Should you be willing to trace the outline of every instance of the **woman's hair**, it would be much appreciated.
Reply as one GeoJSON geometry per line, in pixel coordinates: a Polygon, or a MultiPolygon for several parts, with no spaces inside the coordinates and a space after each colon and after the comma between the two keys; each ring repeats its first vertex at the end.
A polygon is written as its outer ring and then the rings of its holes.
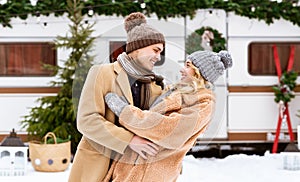
{"type": "Polygon", "coordinates": [[[195,71],[195,75],[192,77],[192,81],[188,83],[186,82],[181,82],[177,83],[172,86],[174,89],[178,90],[182,93],[192,93],[204,88],[212,88],[213,84],[209,82],[204,79],[199,71],[199,70],[195,65],[194,67],[193,63],[188,61],[187,64],[195,71]]]}

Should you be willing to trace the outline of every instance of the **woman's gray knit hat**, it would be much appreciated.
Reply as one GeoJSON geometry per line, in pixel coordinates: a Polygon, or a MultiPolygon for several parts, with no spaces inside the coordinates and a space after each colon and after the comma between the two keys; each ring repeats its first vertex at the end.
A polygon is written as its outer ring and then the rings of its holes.
{"type": "Polygon", "coordinates": [[[200,73],[203,77],[206,80],[212,83],[214,83],[219,77],[219,76],[223,75],[224,71],[229,68],[232,67],[232,59],[230,54],[226,51],[221,51],[217,53],[210,51],[196,51],[187,57],[187,59],[191,60],[194,65],[198,68],[200,73]]]}
{"type": "Polygon", "coordinates": [[[136,13],[132,13],[125,18],[124,24],[127,34],[126,53],[129,53],[135,50],[155,44],[160,43],[165,44],[165,40],[164,35],[154,28],[147,24],[146,20],[145,15],[139,12],[134,12],[136,13]]]}

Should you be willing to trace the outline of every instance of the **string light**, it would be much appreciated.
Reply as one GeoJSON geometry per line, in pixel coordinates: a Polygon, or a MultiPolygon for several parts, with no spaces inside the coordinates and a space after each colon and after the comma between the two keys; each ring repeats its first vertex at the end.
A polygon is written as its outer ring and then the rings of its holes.
{"type": "Polygon", "coordinates": [[[297,1],[292,4],[294,8],[295,7],[300,6],[300,0],[297,1]]]}
{"type": "Polygon", "coordinates": [[[36,6],[36,5],[38,1],[39,0],[30,0],[30,2],[32,6],[36,6]]]}
{"type": "MultiPolygon", "coordinates": [[[[87,14],[88,16],[92,17],[95,13],[93,9],[94,8],[98,7],[109,6],[115,3],[117,1],[113,0],[111,2],[111,3],[95,5],[91,6],[83,7],[83,9],[88,9],[87,14]]],[[[140,7],[143,9],[147,8],[146,7],[146,3],[143,1],[145,0],[132,0],[128,1],[122,2],[123,4],[135,2],[133,3],[140,3],[140,7]]],[[[41,14],[49,14],[59,12],[64,12],[67,10],[65,9],[57,9],[59,10],[44,11],[40,13],[41,14]]],[[[300,0],[296,1],[294,0],[290,3],[294,6],[292,7],[299,6],[300,6],[300,0]]],[[[14,17],[23,16],[21,15],[26,15],[29,13],[25,13],[21,14],[11,14],[8,16],[14,17]]],[[[39,0],[30,0],[30,2],[32,6],[36,5],[39,0]]],[[[40,21],[39,13],[30,13],[37,17],[37,21],[40,22],[40,21]]],[[[210,9],[208,9],[209,16],[210,15],[212,15],[214,13],[212,8],[210,9]]],[[[284,2],[281,0],[271,0],[269,1],[280,3],[284,2]]],[[[7,3],[8,0],[0,0],[0,4],[3,4],[7,3]]],[[[255,7],[248,5],[250,6],[250,10],[253,12],[255,11],[255,7]]],[[[223,2],[228,2],[228,0],[223,0],[223,2]]],[[[83,0],[84,2],[88,2],[88,0],[83,0]]],[[[0,15],[0,19],[2,16],[4,15],[0,15]]],[[[286,12],[284,9],[283,12],[286,12]]],[[[258,6],[260,5],[258,4],[257,4],[258,6]]],[[[15,24],[14,22],[13,24],[15,24]]]]}
{"type": "MultiPolygon", "coordinates": [[[[14,25],[28,25],[37,24],[41,25],[41,27],[45,28],[44,23],[48,24],[46,25],[48,26],[50,24],[63,24],[70,23],[70,21],[68,20],[61,20],[65,18],[66,17],[62,17],[62,19],[47,19],[47,21],[42,21],[42,19],[44,19],[42,15],[41,18],[40,17],[39,22],[35,21],[25,20],[21,22],[15,22],[11,24],[14,25]]],[[[96,24],[96,22],[111,21],[115,19],[115,20],[119,20],[119,17],[112,18],[112,17],[105,18],[101,17],[94,17],[93,19],[91,18],[87,19],[89,20],[84,20],[84,22],[87,26],[90,23],[94,21],[96,24]]]]}
{"type": "Polygon", "coordinates": [[[7,0],[0,0],[0,4],[3,5],[7,3],[7,0]]]}
{"type": "Polygon", "coordinates": [[[88,16],[93,16],[94,14],[94,12],[92,8],[90,7],[88,11],[88,16]]]}
{"type": "MultiPolygon", "coordinates": [[[[84,9],[91,9],[99,7],[104,7],[112,5],[114,3],[109,3],[105,4],[101,4],[85,7],[81,8],[84,9]]],[[[65,12],[68,10],[66,9],[59,9],[55,10],[48,11],[46,10],[39,13],[41,14],[48,14],[61,12],[65,12]]],[[[20,16],[24,15],[28,15],[28,13],[22,13],[18,14],[11,14],[9,15],[11,18],[20,16]]],[[[132,1],[127,1],[123,2],[119,2],[119,4],[122,3],[124,5],[130,3],[132,3],[132,1]]],[[[7,3],[7,0],[0,0],[0,4],[4,4],[7,3]]],[[[94,12],[94,11],[90,11],[90,12],[93,16],[94,12]]],[[[7,15],[0,15],[0,18],[5,16],[7,15]]],[[[88,0],[84,0],[84,2],[88,2],[88,0]]],[[[33,14],[37,14],[35,13],[30,13],[33,14]]],[[[37,1],[38,3],[38,0],[34,0],[37,1]]],[[[111,0],[113,1],[115,0],[111,0]]],[[[1,25],[1,21],[0,23],[1,25]]]]}
{"type": "Polygon", "coordinates": [[[146,7],[146,2],[145,4],[144,2],[140,4],[140,7],[143,9],[147,8],[146,7]]]}

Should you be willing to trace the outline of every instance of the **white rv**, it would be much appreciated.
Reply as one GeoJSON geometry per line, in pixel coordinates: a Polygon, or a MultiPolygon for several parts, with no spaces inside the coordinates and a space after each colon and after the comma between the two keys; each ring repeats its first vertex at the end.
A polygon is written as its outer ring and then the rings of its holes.
{"type": "MultiPolygon", "coordinates": [[[[238,16],[232,13],[227,13],[222,10],[198,10],[195,18],[171,18],[167,20],[159,20],[154,16],[148,18],[148,23],[154,26],[166,35],[166,46],[164,54],[164,63],[155,67],[155,71],[163,75],[168,83],[174,82],[179,79],[179,71],[186,57],[185,52],[185,41],[187,36],[194,31],[204,26],[209,26],[219,31],[227,41],[227,48],[233,58],[233,67],[221,78],[216,82],[217,106],[214,118],[206,133],[199,137],[204,140],[267,140],[268,134],[276,132],[279,111],[278,104],[274,102],[274,94],[271,87],[278,83],[271,52],[269,48],[276,44],[280,54],[280,58],[288,60],[289,56],[289,49],[290,45],[295,45],[294,67],[296,71],[300,72],[300,28],[284,20],[275,20],[273,24],[268,25],[265,22],[238,16]]],[[[35,72],[35,75],[10,72],[9,74],[0,71],[0,135],[7,135],[13,128],[20,134],[26,134],[26,130],[19,127],[23,116],[29,114],[30,108],[38,104],[35,99],[48,95],[54,95],[58,89],[49,87],[49,82],[55,78],[35,72]]],[[[69,20],[65,17],[42,17],[38,20],[34,17],[30,17],[26,20],[12,19],[12,28],[5,28],[0,26],[0,65],[5,66],[3,62],[3,51],[6,46],[11,48],[17,46],[16,50],[24,45],[31,46],[35,44],[43,45],[43,43],[53,42],[57,35],[67,35],[69,20]]],[[[126,41],[126,34],[123,28],[123,17],[109,16],[93,16],[85,20],[91,22],[96,22],[94,35],[96,39],[95,45],[96,64],[108,62],[112,59],[112,53],[126,41]]],[[[296,92],[296,97],[289,104],[289,108],[293,131],[296,132],[296,128],[300,123],[300,119],[296,115],[300,107],[300,101],[299,92],[296,92]]],[[[60,49],[54,53],[53,63],[63,66],[63,62],[68,56],[68,51],[60,49]]],[[[30,57],[26,47],[21,51],[9,52],[4,55],[15,56],[16,61],[21,56],[30,57]]],[[[284,121],[281,130],[287,134],[287,125],[284,121]]],[[[20,66],[28,67],[28,62],[20,66]]],[[[33,54],[42,55],[33,51],[33,54]]],[[[300,83],[299,77],[296,83],[300,83]]]]}

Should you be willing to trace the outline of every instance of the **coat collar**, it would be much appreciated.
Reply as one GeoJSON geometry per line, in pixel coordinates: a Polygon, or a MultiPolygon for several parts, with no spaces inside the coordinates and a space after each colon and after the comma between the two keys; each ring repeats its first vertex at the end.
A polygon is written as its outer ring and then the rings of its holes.
{"type": "Polygon", "coordinates": [[[114,62],[114,70],[117,74],[116,80],[123,94],[126,98],[129,103],[132,104],[133,104],[133,100],[132,96],[131,89],[128,78],[128,76],[118,61],[114,62]]]}

